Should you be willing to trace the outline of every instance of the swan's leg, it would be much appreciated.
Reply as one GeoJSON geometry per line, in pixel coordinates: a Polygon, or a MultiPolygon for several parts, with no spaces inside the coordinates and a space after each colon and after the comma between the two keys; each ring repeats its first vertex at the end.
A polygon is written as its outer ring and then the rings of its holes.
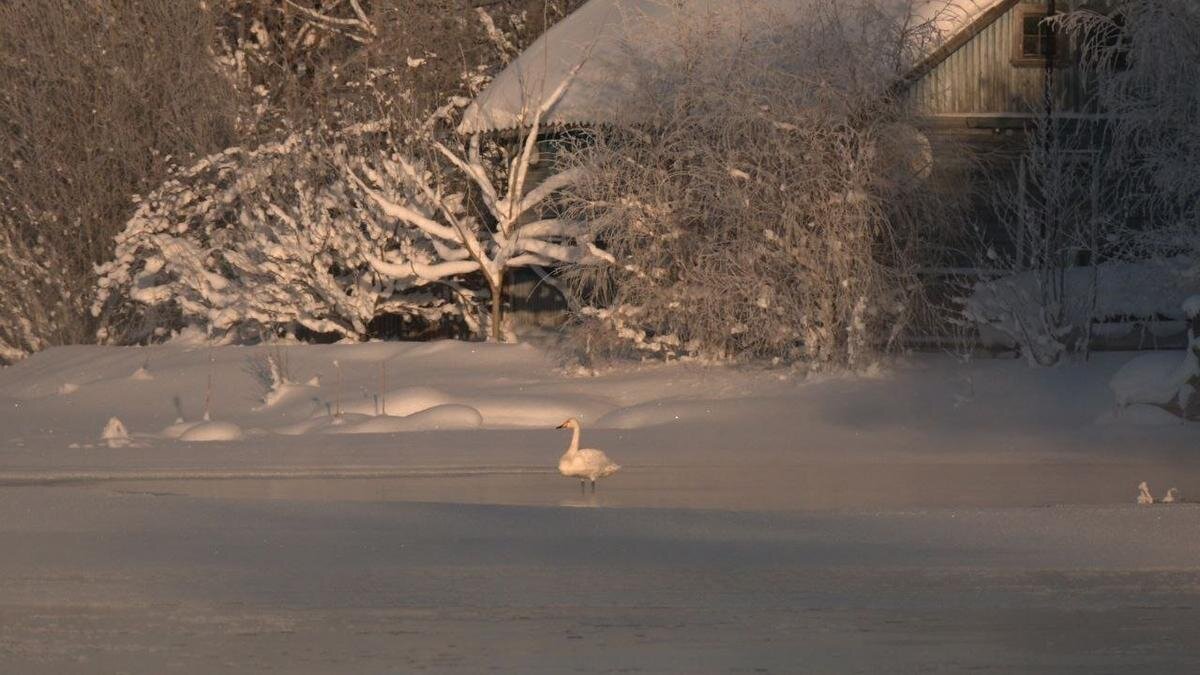
{"type": "Polygon", "coordinates": [[[596,484],[595,479],[591,479],[591,493],[595,493],[596,488],[596,484]]]}
{"type": "Polygon", "coordinates": [[[580,482],[581,490],[581,495],[586,493],[586,480],[581,478],[580,482]]]}

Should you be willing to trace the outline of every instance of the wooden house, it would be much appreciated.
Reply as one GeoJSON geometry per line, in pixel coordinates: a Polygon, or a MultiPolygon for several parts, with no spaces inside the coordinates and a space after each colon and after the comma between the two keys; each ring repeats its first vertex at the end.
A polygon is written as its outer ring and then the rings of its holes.
{"type": "MultiPolygon", "coordinates": [[[[1051,86],[1053,106],[1060,112],[1090,113],[1088,86],[1076,63],[1067,40],[1057,38],[1046,18],[1051,14],[1084,7],[1103,7],[1103,1],[1065,0],[879,0],[881,9],[891,8],[898,22],[926,22],[938,32],[921,59],[899,78],[918,110],[940,126],[981,129],[1021,127],[1030,116],[1044,111],[1046,87],[1051,86]]],[[[525,123],[528,109],[560,84],[577,65],[580,72],[562,99],[542,121],[549,125],[593,124],[628,118],[634,95],[632,79],[628,75],[630,46],[653,44],[664,20],[673,12],[721,11],[721,7],[761,7],[779,12],[801,12],[795,19],[803,20],[803,0],[673,0],[591,0],[548,31],[498,75],[465,112],[458,131],[465,133],[492,132],[517,128],[525,123]]],[[[773,12],[745,15],[767,21],[773,12]]]]}

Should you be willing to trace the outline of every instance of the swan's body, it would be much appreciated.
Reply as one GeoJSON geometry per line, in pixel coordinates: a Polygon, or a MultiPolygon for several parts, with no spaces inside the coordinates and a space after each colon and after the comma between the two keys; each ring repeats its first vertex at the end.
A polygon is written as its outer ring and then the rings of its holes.
{"type": "Polygon", "coordinates": [[[579,445],[581,429],[580,424],[576,419],[570,418],[557,428],[571,428],[573,432],[571,444],[560,458],[558,467],[561,475],[580,478],[582,490],[586,480],[591,480],[592,490],[595,491],[595,481],[600,478],[609,476],[618,471],[621,467],[613,461],[601,450],[588,448],[580,449],[579,445]]]}

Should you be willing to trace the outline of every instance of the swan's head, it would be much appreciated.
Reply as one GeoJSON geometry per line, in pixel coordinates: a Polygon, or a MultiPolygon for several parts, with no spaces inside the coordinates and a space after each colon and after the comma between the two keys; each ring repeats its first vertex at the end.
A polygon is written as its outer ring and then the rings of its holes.
{"type": "Polygon", "coordinates": [[[577,419],[573,418],[569,418],[557,427],[555,428],[560,429],[567,428],[574,429],[580,429],[580,424],[577,419]]]}

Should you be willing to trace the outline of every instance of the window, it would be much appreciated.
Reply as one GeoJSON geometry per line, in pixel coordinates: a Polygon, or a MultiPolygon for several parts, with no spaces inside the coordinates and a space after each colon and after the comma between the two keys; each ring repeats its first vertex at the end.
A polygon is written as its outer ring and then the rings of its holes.
{"type": "Polygon", "coordinates": [[[1021,67],[1045,67],[1051,56],[1059,58],[1065,55],[1065,37],[1058,35],[1052,25],[1046,21],[1048,14],[1047,7],[1038,5],[1022,5],[1016,10],[1013,65],[1021,67]]]}
{"type": "Polygon", "coordinates": [[[1025,14],[1022,18],[1021,57],[1026,59],[1047,58],[1050,54],[1050,50],[1053,43],[1053,37],[1051,29],[1045,22],[1045,14],[1025,14]]]}

